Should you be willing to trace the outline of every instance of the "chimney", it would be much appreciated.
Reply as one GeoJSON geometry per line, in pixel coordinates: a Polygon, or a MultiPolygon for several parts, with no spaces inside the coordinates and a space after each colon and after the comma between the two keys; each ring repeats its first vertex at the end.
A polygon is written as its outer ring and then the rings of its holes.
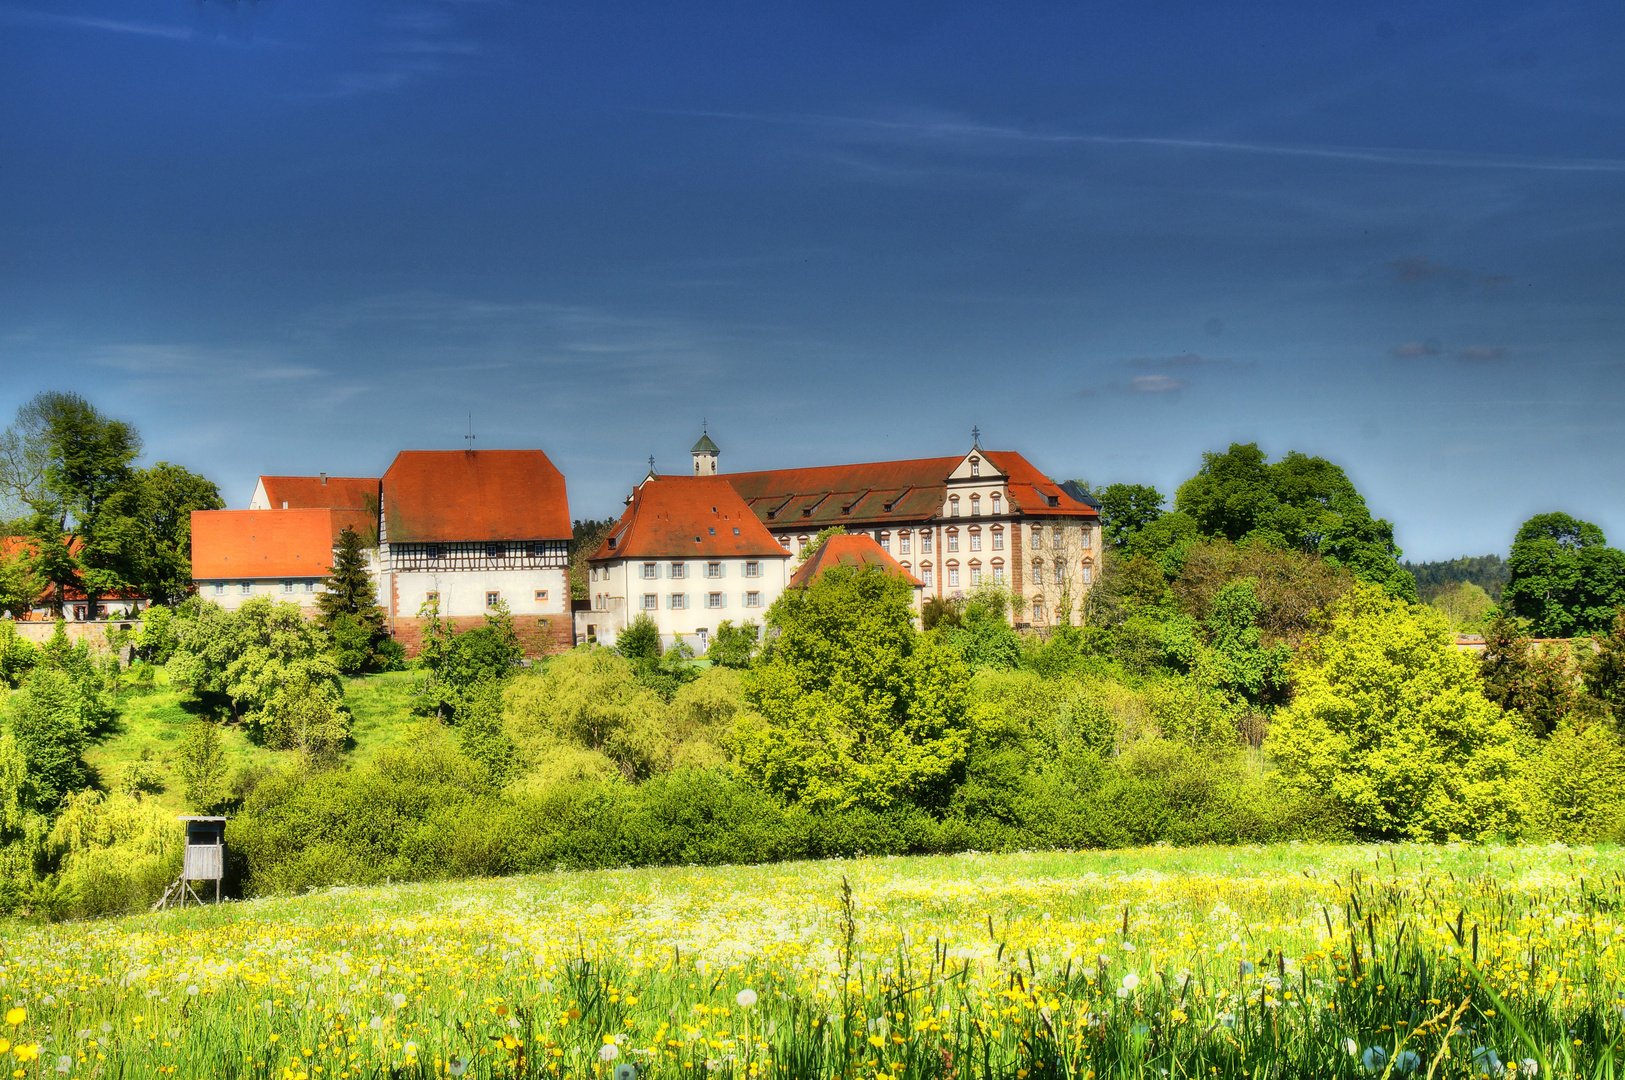
{"type": "Polygon", "coordinates": [[[327,482],[327,476],[325,472],[319,474],[322,486],[326,486],[327,482]]]}

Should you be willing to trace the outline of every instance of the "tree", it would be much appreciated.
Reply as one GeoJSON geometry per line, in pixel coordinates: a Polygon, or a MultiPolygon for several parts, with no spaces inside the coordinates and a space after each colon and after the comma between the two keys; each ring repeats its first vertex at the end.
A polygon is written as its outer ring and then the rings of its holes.
{"type": "Polygon", "coordinates": [[[133,470],[127,482],[107,499],[99,530],[108,551],[108,562],[125,585],[154,604],[175,605],[192,592],[191,538],[191,512],[222,509],[226,505],[214,483],[179,466],[160,461],[150,468],[133,470]]]}
{"type": "Polygon", "coordinates": [[[640,612],[617,638],[615,651],[627,660],[657,662],[662,653],[660,635],[657,624],[648,614],[640,612]]]}
{"type": "Polygon", "coordinates": [[[1505,713],[1514,714],[1535,738],[1546,738],[1574,708],[1574,681],[1568,670],[1567,650],[1550,644],[1537,648],[1510,617],[1499,611],[1485,631],[1485,651],[1479,659],[1479,672],[1484,696],[1505,713]]]}
{"type": "Polygon", "coordinates": [[[46,498],[45,478],[51,455],[48,434],[50,407],[48,395],[39,395],[19,408],[14,421],[0,436],[0,522],[13,529],[30,519],[46,498]]]}
{"type": "Polygon", "coordinates": [[[638,678],[634,663],[608,649],[583,647],[554,658],[545,671],[513,680],[504,692],[506,730],[530,770],[542,773],[614,773],[629,781],[647,778],[664,762],[666,749],[662,723],[669,707],[638,678]]]}
{"type": "Polygon", "coordinates": [[[1021,641],[1005,617],[1012,599],[1006,588],[994,585],[984,585],[973,592],[957,607],[956,622],[946,625],[938,621],[938,634],[943,644],[959,650],[967,663],[974,669],[989,668],[1009,669],[1017,666],[1021,656],[1021,641]]]}
{"type": "Polygon", "coordinates": [[[1357,835],[1367,838],[1433,840],[1484,837],[1518,832],[1525,807],[1509,797],[1527,749],[1510,719],[1481,695],[1472,660],[1455,648],[1441,617],[1362,583],[1333,605],[1323,631],[1305,645],[1290,669],[1296,698],[1275,715],[1266,744],[1287,790],[1328,800],[1357,835]]]}
{"type": "Polygon", "coordinates": [[[1459,581],[1452,583],[1434,594],[1427,604],[1443,615],[1453,632],[1470,632],[1480,629],[1484,624],[1485,618],[1494,606],[1492,599],[1482,587],[1471,582],[1459,581]]]}
{"type": "Polygon", "coordinates": [[[572,536],[568,549],[569,573],[572,600],[584,600],[589,598],[589,567],[587,561],[613,530],[617,523],[615,519],[578,519],[573,522],[572,536]]]}
{"type": "Polygon", "coordinates": [[[226,759],[219,730],[215,724],[203,717],[189,722],[179,755],[178,770],[188,805],[197,814],[215,814],[228,798],[226,759]]]}
{"type": "Polygon", "coordinates": [[[716,666],[739,669],[748,668],[758,640],[758,628],[753,622],[747,621],[736,628],[730,620],[721,620],[706,654],[716,666]]]}
{"type": "Polygon", "coordinates": [[[25,617],[31,612],[42,591],[34,578],[28,551],[20,547],[10,553],[0,550],[0,615],[15,618],[25,617]]]}
{"type": "Polygon", "coordinates": [[[477,689],[487,681],[503,682],[513,674],[523,656],[512,617],[504,602],[486,613],[483,625],[459,634],[440,620],[437,601],[429,601],[419,611],[426,622],[419,659],[429,674],[417,693],[416,709],[457,724],[471,706],[477,689]]]}
{"type": "Polygon", "coordinates": [[[1117,548],[1123,548],[1133,536],[1162,516],[1165,497],[1153,486],[1116,483],[1107,486],[1095,493],[1100,502],[1100,514],[1103,538],[1107,544],[1117,548]]]}
{"type": "Polygon", "coordinates": [[[350,526],[341,531],[329,578],[317,600],[320,621],[334,642],[334,659],[342,673],[352,675],[383,667],[378,648],[386,638],[383,609],[377,605],[376,591],[366,559],[363,538],[350,526]]]}
{"type": "Polygon", "coordinates": [[[1503,604],[1514,614],[1529,621],[1535,634],[1546,637],[1568,637],[1589,633],[1605,633],[1613,623],[1615,610],[1625,602],[1625,552],[1607,546],[1601,528],[1563,513],[1547,513],[1530,518],[1517,532],[1509,557],[1510,577],[1503,591],[1503,604]]]}
{"type": "Polygon", "coordinates": [[[17,632],[13,624],[8,621],[0,621],[0,685],[16,689],[38,661],[38,650],[17,632]]]}
{"type": "Polygon", "coordinates": [[[1202,469],[1179,488],[1175,500],[1176,510],[1189,515],[1203,535],[1238,542],[1244,539],[1319,555],[1400,598],[1415,599],[1415,581],[1400,565],[1390,522],[1372,517],[1366,503],[1341,468],[1321,458],[1290,451],[1281,461],[1271,464],[1256,444],[1232,444],[1224,454],[1206,452],[1202,469]]]}
{"type": "Polygon", "coordinates": [[[745,772],[783,799],[819,808],[863,806],[880,809],[899,804],[944,809],[964,763],[968,738],[967,705],[970,671],[958,653],[913,630],[910,585],[876,567],[832,567],[804,589],[786,591],[768,612],[768,624],[779,631],[768,654],[755,665],[746,696],[761,717],[740,720],[732,738],[735,757],[745,772]]]}
{"type": "Polygon", "coordinates": [[[38,810],[47,813],[88,782],[89,773],[82,756],[100,711],[87,699],[82,687],[67,673],[54,667],[40,666],[9,700],[9,727],[24,760],[38,810]]]}
{"type": "Polygon", "coordinates": [[[1595,650],[1580,663],[1580,671],[1583,687],[1595,710],[1612,721],[1616,731],[1625,734],[1625,609],[1621,609],[1616,616],[1611,632],[1597,638],[1595,650]]]}
{"type": "Polygon", "coordinates": [[[1540,832],[1565,843],[1582,843],[1608,838],[1610,833],[1616,833],[1625,814],[1625,752],[1616,733],[1606,725],[1568,719],[1557,728],[1530,762],[1528,782],[1536,825],[1540,832]]]}

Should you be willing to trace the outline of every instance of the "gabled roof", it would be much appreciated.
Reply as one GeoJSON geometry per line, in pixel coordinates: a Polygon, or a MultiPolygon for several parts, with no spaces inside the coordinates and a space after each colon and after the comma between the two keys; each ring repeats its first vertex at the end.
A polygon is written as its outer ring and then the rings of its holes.
{"type": "Polygon", "coordinates": [[[377,509],[380,482],[379,478],[288,476],[261,476],[259,480],[271,509],[293,509],[324,508],[358,510],[377,509]]]}
{"type": "Polygon", "coordinates": [[[620,521],[589,559],[596,561],[623,558],[656,559],[734,557],[789,558],[789,553],[777,542],[726,480],[713,477],[652,477],[639,485],[620,521]]]}
{"type": "Polygon", "coordinates": [[[564,477],[541,450],[479,450],[475,451],[401,451],[382,478],[382,508],[386,537],[390,543],[570,539],[572,532],[564,477]]]}
{"type": "Polygon", "coordinates": [[[331,569],[335,511],[323,508],[306,509],[193,511],[191,515],[192,535],[192,578],[201,581],[238,579],[312,577],[326,576],[331,569]]]}
{"type": "MultiPolygon", "coordinates": [[[[833,524],[869,525],[931,519],[941,514],[950,475],[965,458],[958,456],[728,474],[723,475],[763,522],[776,529],[802,525],[813,532],[833,524]]],[[[1011,512],[1048,517],[1056,516],[1097,517],[1096,510],[1072,498],[1015,451],[983,451],[983,456],[1006,476],[1011,512]]]]}
{"type": "Polygon", "coordinates": [[[832,566],[878,566],[887,573],[904,578],[917,588],[923,588],[923,584],[905,569],[868,534],[847,534],[828,537],[817,549],[807,555],[801,566],[789,581],[788,587],[803,587],[810,584],[816,577],[832,566]]]}
{"type": "MultiPolygon", "coordinates": [[[[31,559],[37,551],[37,544],[32,536],[0,536],[0,561],[9,562],[20,555],[31,559]]],[[[113,592],[102,594],[102,599],[146,599],[138,591],[131,589],[120,589],[113,592]]],[[[88,598],[82,589],[70,587],[63,590],[62,599],[66,602],[82,601],[88,598]]],[[[69,554],[77,558],[83,550],[83,541],[78,536],[68,537],[69,554]]],[[[54,587],[46,584],[38,599],[41,604],[55,601],[54,587]]]]}

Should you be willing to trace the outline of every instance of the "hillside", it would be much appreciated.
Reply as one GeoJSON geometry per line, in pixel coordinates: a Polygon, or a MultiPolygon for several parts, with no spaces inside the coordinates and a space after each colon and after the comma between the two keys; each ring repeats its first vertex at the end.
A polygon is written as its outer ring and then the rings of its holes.
{"type": "Polygon", "coordinates": [[[1490,554],[1475,557],[1463,556],[1454,559],[1419,563],[1406,562],[1401,565],[1416,579],[1419,598],[1426,604],[1451,584],[1457,582],[1466,582],[1480,586],[1494,600],[1498,602],[1503,588],[1510,576],[1510,567],[1500,555],[1490,554]]]}

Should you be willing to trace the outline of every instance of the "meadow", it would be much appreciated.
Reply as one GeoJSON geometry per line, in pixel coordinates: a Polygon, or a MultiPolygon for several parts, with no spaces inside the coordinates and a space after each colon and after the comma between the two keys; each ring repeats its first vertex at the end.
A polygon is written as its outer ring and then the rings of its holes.
{"type": "Polygon", "coordinates": [[[1625,1067],[1621,1038],[1625,953],[1625,856],[1612,848],[1283,845],[882,859],[544,874],[484,881],[334,888],[205,908],[75,924],[0,924],[0,1000],[10,1075],[317,1078],[472,1076],[998,1078],[1361,1076],[1617,1076],[1625,1067]]]}

